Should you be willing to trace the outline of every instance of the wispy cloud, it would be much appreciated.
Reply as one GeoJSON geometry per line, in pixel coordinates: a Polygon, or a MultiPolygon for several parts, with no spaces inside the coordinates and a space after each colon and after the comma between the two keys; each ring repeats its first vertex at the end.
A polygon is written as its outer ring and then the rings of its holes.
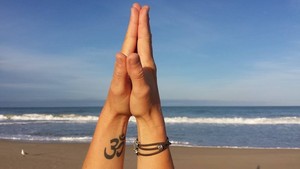
{"type": "MultiPolygon", "coordinates": [[[[151,8],[150,14],[155,58],[158,68],[158,76],[162,99],[193,100],[204,100],[204,103],[224,103],[283,104],[299,104],[300,98],[299,61],[299,37],[297,33],[299,29],[299,2],[294,0],[272,4],[268,3],[254,2],[245,3],[239,2],[228,3],[223,1],[199,1],[170,3],[165,1],[148,1],[151,8]]],[[[71,9],[68,2],[59,5],[55,3],[41,2],[33,6],[29,3],[19,4],[17,11],[13,10],[18,4],[7,1],[8,6],[1,6],[0,27],[2,39],[0,46],[0,100],[6,100],[16,101],[21,100],[70,99],[105,99],[111,76],[115,52],[119,50],[125,33],[129,15],[130,2],[121,1],[117,4],[104,4],[99,2],[81,3],[73,3],[71,9]]]]}
{"type": "Polygon", "coordinates": [[[228,84],[221,87],[216,92],[215,96],[231,100],[236,100],[257,102],[261,102],[262,104],[277,105],[299,105],[300,97],[300,69],[298,65],[299,61],[297,58],[298,61],[273,62],[275,61],[261,62],[257,63],[256,69],[252,71],[240,78],[235,80],[228,84]]]}
{"type": "Polygon", "coordinates": [[[109,84],[112,68],[113,56],[108,57],[107,55],[110,55],[110,51],[90,49],[86,50],[82,50],[76,55],[67,56],[53,55],[48,55],[14,49],[6,48],[2,47],[0,57],[0,75],[1,73],[0,85],[1,101],[14,100],[33,100],[42,99],[46,100],[65,99],[97,99],[104,98],[106,94],[106,90],[109,84]]]}
{"type": "Polygon", "coordinates": [[[296,57],[285,57],[281,59],[262,61],[257,61],[250,70],[244,71],[242,75],[234,78],[224,77],[224,78],[208,80],[208,79],[189,81],[174,79],[175,78],[162,79],[159,81],[164,82],[160,85],[162,94],[161,94],[164,99],[203,100],[209,101],[212,103],[230,105],[299,105],[300,101],[300,68],[298,63],[300,63],[300,57],[294,56],[296,57]]]}

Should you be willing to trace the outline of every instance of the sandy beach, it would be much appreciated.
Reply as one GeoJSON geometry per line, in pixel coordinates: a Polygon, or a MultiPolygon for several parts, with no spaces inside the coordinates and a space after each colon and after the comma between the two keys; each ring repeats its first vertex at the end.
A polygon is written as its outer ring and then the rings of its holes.
{"type": "MultiPolygon", "coordinates": [[[[206,148],[184,147],[172,146],[171,149],[175,167],[178,169],[186,169],[187,167],[190,169],[300,169],[300,150],[290,149],[243,149],[221,148],[206,148]]],[[[85,143],[31,143],[0,140],[0,168],[5,169],[80,169],[89,145],[85,143]],[[23,149],[29,154],[24,157],[21,154],[21,149],[23,149]]],[[[125,162],[125,169],[136,169],[136,156],[131,150],[131,146],[127,146],[125,162]]]]}

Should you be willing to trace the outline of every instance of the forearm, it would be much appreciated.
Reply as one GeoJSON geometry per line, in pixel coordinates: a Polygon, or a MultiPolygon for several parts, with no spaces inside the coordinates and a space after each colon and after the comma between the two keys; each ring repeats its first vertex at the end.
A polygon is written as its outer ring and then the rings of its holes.
{"type": "MultiPolygon", "coordinates": [[[[138,141],[142,144],[148,144],[160,142],[165,142],[167,139],[167,137],[163,116],[160,110],[154,110],[157,112],[153,112],[152,111],[151,116],[143,117],[137,117],[138,141]]],[[[146,156],[138,155],[138,169],[172,169],[174,168],[171,155],[169,148],[167,148],[167,149],[157,154],[149,156],[146,156]]]]}
{"type": "Polygon", "coordinates": [[[104,106],[99,118],[92,141],[85,160],[83,167],[83,169],[94,169],[99,168],[114,169],[118,168],[119,169],[123,168],[123,164],[125,151],[125,139],[128,122],[129,117],[122,115],[116,115],[116,113],[111,111],[108,106],[104,106]]]}

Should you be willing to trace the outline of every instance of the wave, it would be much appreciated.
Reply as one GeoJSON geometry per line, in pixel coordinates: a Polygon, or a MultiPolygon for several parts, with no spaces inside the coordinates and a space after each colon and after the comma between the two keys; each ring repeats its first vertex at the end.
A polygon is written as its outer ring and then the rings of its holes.
{"type": "MultiPolygon", "coordinates": [[[[87,143],[91,142],[92,138],[91,136],[49,136],[41,136],[23,135],[14,135],[10,136],[6,135],[7,136],[0,136],[0,139],[6,140],[25,141],[47,142],[57,142],[76,143],[87,143]]],[[[170,140],[171,144],[175,146],[192,146],[189,142],[183,141],[176,141],[170,140]]],[[[127,137],[126,139],[126,143],[131,145],[132,144],[135,142],[136,138],[132,137],[127,137]]]]}
{"type": "MultiPolygon", "coordinates": [[[[22,135],[13,135],[11,136],[0,136],[0,140],[7,140],[20,141],[37,142],[41,142],[46,143],[44,142],[55,143],[90,143],[93,137],[89,136],[60,136],[62,137],[54,136],[42,136],[22,135]]],[[[172,144],[172,146],[190,147],[207,148],[216,148],[237,149],[300,149],[299,147],[264,147],[244,146],[201,146],[188,143],[190,142],[184,141],[179,141],[169,140],[172,144]]],[[[126,144],[128,145],[132,145],[136,138],[132,137],[127,137],[126,140],[126,144]]]]}
{"type": "Polygon", "coordinates": [[[228,124],[253,125],[265,125],[284,124],[300,124],[300,117],[282,117],[268,118],[264,117],[254,118],[244,118],[240,117],[224,118],[199,118],[179,117],[166,117],[165,120],[166,123],[178,123],[197,124],[228,124]]]}
{"type": "Polygon", "coordinates": [[[28,121],[32,120],[37,121],[74,121],[97,121],[98,119],[98,117],[97,116],[85,115],[87,116],[72,114],[63,114],[59,115],[45,114],[23,114],[21,115],[0,115],[0,120],[9,120],[20,121],[20,120],[24,121],[28,121]]]}
{"type": "Polygon", "coordinates": [[[64,136],[60,137],[50,136],[40,136],[22,135],[15,135],[11,136],[0,136],[0,139],[8,140],[23,141],[29,141],[46,142],[69,142],[84,143],[89,142],[93,139],[92,138],[91,136],[64,136]]]}
{"type": "MultiPolygon", "coordinates": [[[[266,125],[289,124],[295,124],[300,125],[300,117],[275,117],[271,118],[263,117],[252,118],[238,117],[223,117],[219,118],[215,117],[165,117],[165,122],[169,124],[217,124],[240,125],[266,125]]],[[[98,116],[87,115],[67,114],[54,115],[52,114],[23,114],[21,115],[0,115],[0,125],[22,124],[37,123],[46,123],[44,122],[51,123],[87,123],[91,122],[95,123],[98,119],[98,116]]],[[[129,121],[135,124],[136,120],[135,117],[131,117],[129,121]]]]}

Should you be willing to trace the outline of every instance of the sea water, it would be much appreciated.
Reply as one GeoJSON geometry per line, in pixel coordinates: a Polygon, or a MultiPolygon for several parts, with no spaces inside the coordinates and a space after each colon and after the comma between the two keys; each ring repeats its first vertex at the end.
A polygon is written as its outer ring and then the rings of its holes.
{"type": "MultiPolygon", "coordinates": [[[[229,147],[273,148],[300,148],[300,107],[163,107],[168,136],[173,145],[190,146],[229,147]]],[[[28,141],[55,142],[90,142],[96,125],[101,107],[73,107],[61,108],[63,107],[39,108],[0,108],[0,139],[28,141]]],[[[132,143],[135,139],[137,135],[136,128],[136,123],[134,118],[130,118],[127,133],[127,142],[132,143]]]]}

